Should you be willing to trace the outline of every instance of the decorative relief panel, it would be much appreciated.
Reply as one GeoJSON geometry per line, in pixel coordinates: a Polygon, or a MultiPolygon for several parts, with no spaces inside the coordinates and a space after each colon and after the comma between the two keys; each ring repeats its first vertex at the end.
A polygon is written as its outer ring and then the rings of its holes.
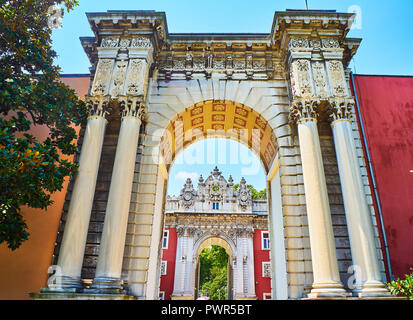
{"type": "Polygon", "coordinates": [[[130,59],[130,64],[128,72],[128,78],[126,82],[126,94],[135,96],[139,96],[144,94],[144,82],[146,70],[146,62],[142,59],[130,59]]]}
{"type": "Polygon", "coordinates": [[[310,61],[305,59],[298,59],[292,63],[291,74],[291,80],[293,95],[297,97],[306,97],[314,95],[313,84],[312,82],[310,61]]]}
{"type": "Polygon", "coordinates": [[[328,96],[329,96],[327,80],[325,70],[324,63],[318,61],[312,64],[313,76],[316,93],[319,97],[324,98],[328,96]]]}
{"type": "Polygon", "coordinates": [[[106,95],[108,92],[108,88],[110,81],[114,63],[114,59],[100,59],[98,63],[96,72],[93,85],[91,91],[92,95],[106,95]]]}
{"type": "Polygon", "coordinates": [[[116,64],[112,82],[112,88],[111,93],[113,97],[116,97],[123,94],[123,88],[126,76],[127,65],[127,61],[117,61],[116,64]]]}
{"type": "Polygon", "coordinates": [[[115,37],[106,37],[108,38],[104,38],[101,43],[101,47],[106,48],[113,48],[118,46],[119,38],[115,37]]]}
{"type": "Polygon", "coordinates": [[[337,60],[330,60],[326,62],[332,93],[334,96],[341,97],[347,97],[348,93],[347,86],[345,78],[343,66],[341,61],[337,60]]]}

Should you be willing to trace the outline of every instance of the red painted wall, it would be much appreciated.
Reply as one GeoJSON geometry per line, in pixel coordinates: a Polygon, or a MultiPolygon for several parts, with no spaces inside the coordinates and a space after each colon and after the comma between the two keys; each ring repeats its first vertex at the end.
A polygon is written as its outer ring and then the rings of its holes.
{"type": "Polygon", "coordinates": [[[169,230],[169,238],[168,249],[163,249],[162,256],[162,260],[167,262],[167,271],[166,275],[161,276],[160,286],[160,290],[165,292],[164,300],[170,300],[173,291],[175,271],[176,252],[177,248],[177,234],[175,228],[167,228],[164,230],[169,230]]]}
{"type": "Polygon", "coordinates": [[[262,239],[261,235],[261,231],[268,231],[266,230],[258,229],[254,231],[253,239],[254,259],[254,268],[255,286],[255,290],[258,300],[263,300],[263,293],[271,293],[271,278],[262,278],[262,262],[270,261],[270,250],[262,250],[262,246],[261,243],[262,239]]]}
{"type": "Polygon", "coordinates": [[[395,277],[402,277],[407,273],[413,272],[413,157],[413,77],[391,76],[376,76],[354,75],[354,83],[359,103],[361,116],[365,132],[383,215],[383,220],[389,248],[392,271],[395,277]]]}

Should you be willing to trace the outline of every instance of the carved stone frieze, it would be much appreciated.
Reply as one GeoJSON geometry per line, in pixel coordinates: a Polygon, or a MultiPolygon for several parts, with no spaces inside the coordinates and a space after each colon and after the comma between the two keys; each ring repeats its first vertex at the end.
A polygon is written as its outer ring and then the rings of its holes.
{"type": "Polygon", "coordinates": [[[307,48],[309,47],[309,43],[308,39],[301,37],[295,37],[290,39],[289,48],[307,48]]]}
{"type": "Polygon", "coordinates": [[[332,49],[336,48],[340,48],[340,44],[338,40],[333,38],[330,38],[326,39],[322,39],[322,42],[323,48],[332,49]]]}
{"type": "Polygon", "coordinates": [[[119,38],[115,37],[105,37],[107,38],[103,38],[101,43],[101,47],[106,48],[113,48],[117,47],[119,42],[119,38]]]}
{"type": "Polygon", "coordinates": [[[150,39],[145,37],[140,36],[132,39],[130,47],[133,48],[152,48],[152,44],[150,39]]]}

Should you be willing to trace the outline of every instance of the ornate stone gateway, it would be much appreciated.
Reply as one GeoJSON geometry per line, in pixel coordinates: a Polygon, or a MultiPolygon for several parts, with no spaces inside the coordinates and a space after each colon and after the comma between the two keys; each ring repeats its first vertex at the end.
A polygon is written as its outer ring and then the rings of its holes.
{"type": "Polygon", "coordinates": [[[266,171],[268,184],[273,299],[280,299],[385,296],[384,269],[370,189],[353,106],[354,102],[348,83],[348,65],[362,40],[346,38],[353,19],[351,14],[328,11],[296,11],[276,12],[271,32],[267,34],[172,34],[168,32],[165,14],[152,11],[110,11],[86,14],[95,36],[80,39],[91,63],[90,116],[83,134],[78,173],[72,183],[56,246],[54,263],[62,269],[57,283],[36,297],[119,298],[158,299],[161,243],[166,187],[169,169],[177,154],[194,141],[211,137],[226,137],[247,145],[259,156],[266,171]],[[348,281],[350,266],[356,271],[355,281],[348,281]]]}

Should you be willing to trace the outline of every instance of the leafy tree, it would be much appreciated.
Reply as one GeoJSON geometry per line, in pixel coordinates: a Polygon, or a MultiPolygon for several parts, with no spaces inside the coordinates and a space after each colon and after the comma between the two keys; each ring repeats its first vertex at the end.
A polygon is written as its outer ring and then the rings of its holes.
{"type": "Polygon", "coordinates": [[[0,243],[6,242],[13,251],[28,239],[27,226],[21,214],[21,206],[45,209],[52,203],[50,194],[61,189],[65,178],[76,173],[77,165],[65,159],[76,152],[76,145],[73,140],[77,138],[74,127],[81,124],[87,116],[85,104],[76,96],[75,92],[59,80],[60,68],[54,64],[54,59],[57,55],[52,49],[50,20],[54,18],[47,12],[51,6],[63,5],[68,12],[77,4],[77,0],[0,0],[0,172],[0,243]],[[49,130],[49,136],[41,140],[30,134],[30,129],[37,126],[46,126],[49,130]]]}
{"type": "Polygon", "coordinates": [[[213,245],[212,247],[203,250],[200,255],[200,280],[199,285],[202,293],[209,296],[213,300],[225,300],[228,296],[227,292],[228,288],[227,269],[228,259],[228,255],[223,247],[213,245]]]}

